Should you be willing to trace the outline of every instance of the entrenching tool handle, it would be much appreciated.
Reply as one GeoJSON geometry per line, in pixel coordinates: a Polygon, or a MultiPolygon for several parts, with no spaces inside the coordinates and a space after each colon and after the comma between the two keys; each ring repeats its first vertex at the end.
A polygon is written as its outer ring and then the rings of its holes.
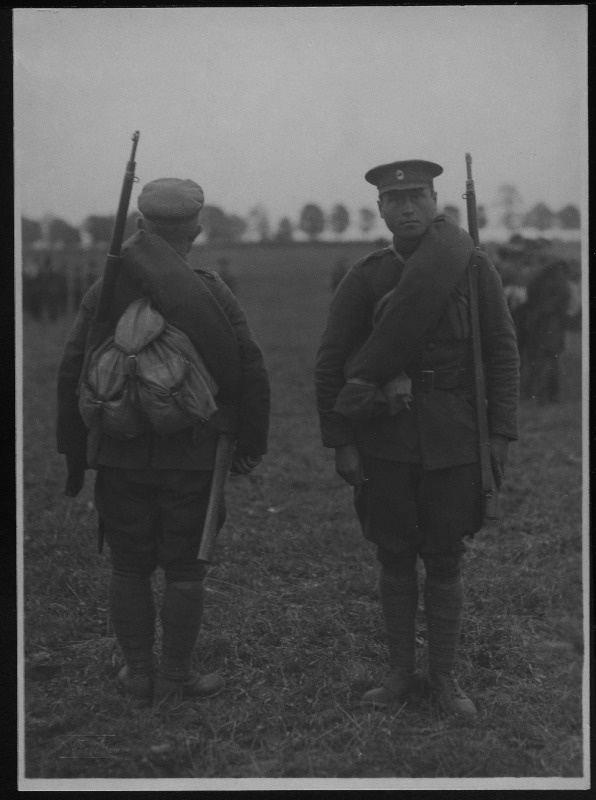
{"type": "Polygon", "coordinates": [[[227,433],[221,433],[218,440],[208,506],[197,560],[211,563],[212,555],[218,528],[219,511],[226,479],[231,466],[235,443],[235,435],[227,433]]]}

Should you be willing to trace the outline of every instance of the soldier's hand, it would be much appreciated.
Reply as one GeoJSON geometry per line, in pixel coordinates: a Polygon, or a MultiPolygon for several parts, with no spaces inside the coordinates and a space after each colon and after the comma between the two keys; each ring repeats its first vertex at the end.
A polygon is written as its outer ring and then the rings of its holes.
{"type": "Polygon", "coordinates": [[[509,440],[501,435],[496,435],[490,438],[491,461],[497,489],[501,487],[505,473],[505,468],[507,460],[509,440]]]}
{"type": "Polygon", "coordinates": [[[231,471],[230,469],[232,475],[245,475],[251,473],[258,464],[262,462],[262,457],[258,456],[258,457],[235,455],[232,462],[231,471]]]}
{"type": "Polygon", "coordinates": [[[80,492],[84,485],[86,464],[84,460],[67,455],[66,457],[67,467],[67,477],[64,494],[69,497],[76,497],[80,492]]]}
{"type": "Polygon", "coordinates": [[[345,482],[352,486],[357,486],[366,481],[364,474],[360,453],[355,445],[349,444],[335,448],[335,469],[345,482]]]}

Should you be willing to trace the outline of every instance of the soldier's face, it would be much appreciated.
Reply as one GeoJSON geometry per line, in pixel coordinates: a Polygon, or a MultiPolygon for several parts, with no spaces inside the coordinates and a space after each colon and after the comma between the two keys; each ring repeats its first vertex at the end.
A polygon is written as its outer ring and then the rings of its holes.
{"type": "Polygon", "coordinates": [[[411,241],[422,237],[436,215],[436,194],[427,187],[396,191],[383,192],[378,202],[379,211],[387,226],[396,238],[406,241],[411,241]]]}

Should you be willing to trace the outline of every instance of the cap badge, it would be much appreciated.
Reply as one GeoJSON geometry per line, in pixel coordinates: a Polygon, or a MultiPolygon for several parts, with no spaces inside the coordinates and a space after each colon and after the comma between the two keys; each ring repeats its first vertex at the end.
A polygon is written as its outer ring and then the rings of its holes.
{"type": "Polygon", "coordinates": [[[403,180],[405,176],[403,171],[399,169],[397,169],[395,175],[396,179],[401,181],[402,180],[403,180]]]}

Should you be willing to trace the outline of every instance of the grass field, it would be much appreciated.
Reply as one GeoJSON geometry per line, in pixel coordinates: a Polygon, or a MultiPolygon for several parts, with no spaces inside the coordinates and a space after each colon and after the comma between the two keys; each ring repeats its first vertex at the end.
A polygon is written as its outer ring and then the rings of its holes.
{"type": "MultiPolygon", "coordinates": [[[[361,711],[358,698],[382,678],[388,662],[377,596],[377,569],[373,547],[362,539],[352,511],[350,491],[334,473],[331,454],[320,446],[312,381],[314,355],[326,314],[333,257],[301,248],[290,262],[271,248],[254,261],[232,257],[240,297],[263,349],[272,379],[273,406],[269,455],[253,476],[228,481],[229,514],[207,582],[207,609],[195,661],[200,669],[219,671],[226,678],[227,690],[216,698],[157,713],[120,694],[114,682],[114,641],[106,614],[109,567],[106,555],[97,555],[92,473],[88,473],[85,489],[74,501],[62,495],[65,471],[54,445],[56,367],[71,319],[52,324],[25,320],[23,332],[24,429],[23,475],[24,675],[25,776],[30,779],[179,778],[575,778],[583,776],[582,674],[584,670],[582,596],[582,419],[579,333],[571,335],[562,360],[564,391],[560,404],[546,407],[521,406],[521,440],[513,447],[502,501],[503,521],[481,532],[469,546],[465,565],[466,617],[458,671],[461,682],[479,706],[479,719],[471,723],[442,717],[427,698],[387,713],[361,711]]],[[[417,623],[421,659],[426,634],[422,609],[417,623]]],[[[159,596],[164,585],[158,575],[154,589],[159,596]]]]}

